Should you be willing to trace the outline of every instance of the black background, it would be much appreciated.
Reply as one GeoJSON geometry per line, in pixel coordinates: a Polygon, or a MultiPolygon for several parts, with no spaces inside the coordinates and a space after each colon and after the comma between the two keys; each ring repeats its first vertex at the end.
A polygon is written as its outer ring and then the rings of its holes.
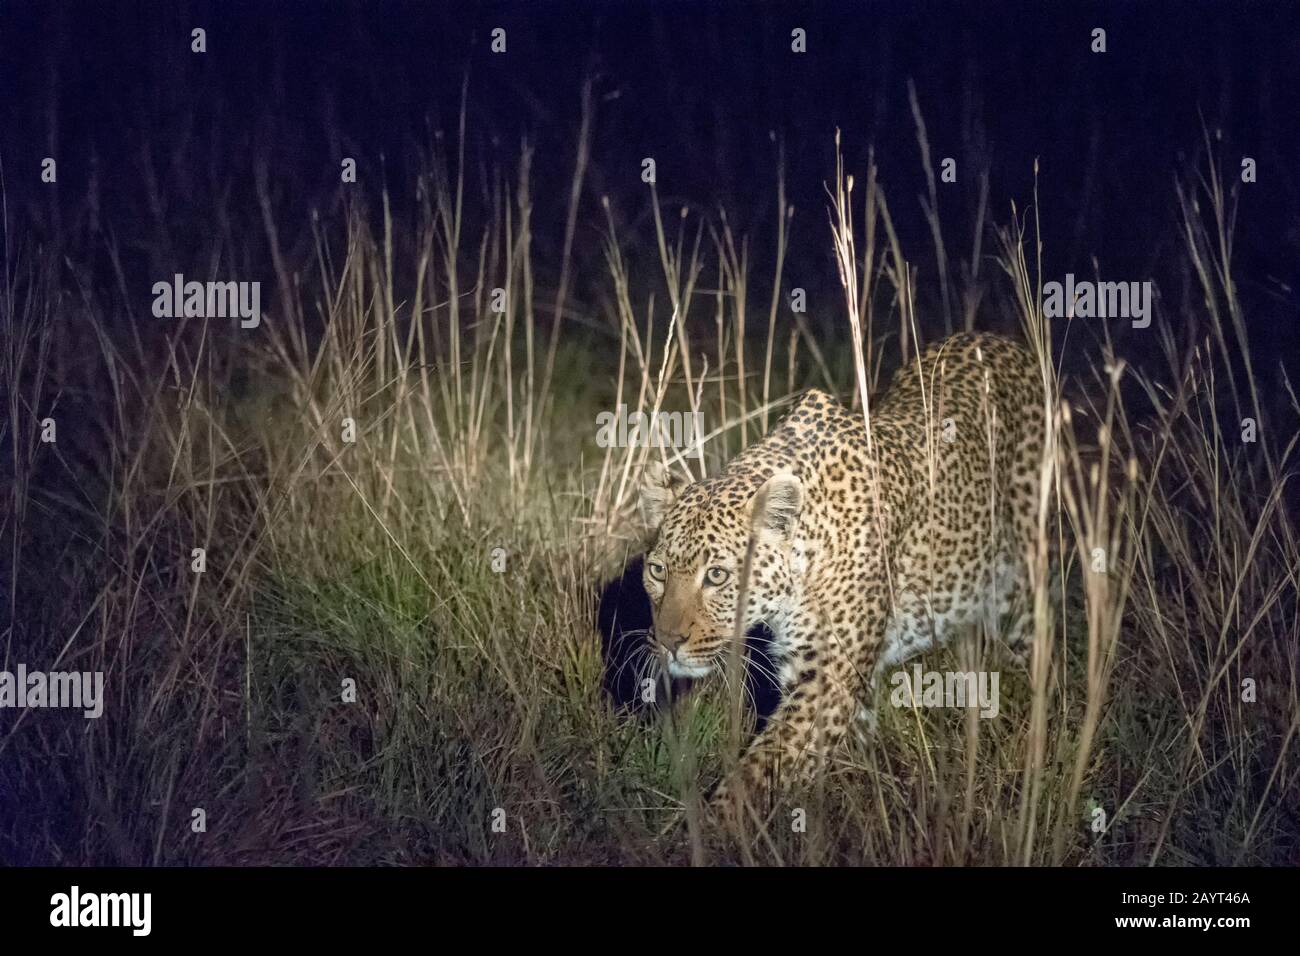
{"type": "MultiPolygon", "coordinates": [[[[862,176],[872,148],[906,254],[919,265],[923,303],[935,280],[928,228],[916,200],[926,190],[906,88],[914,81],[934,156],[958,160],[958,183],[941,185],[939,211],[952,259],[968,257],[981,169],[989,172],[989,218],[999,224],[1032,207],[1036,159],[1045,281],[1072,272],[1125,280],[1155,279],[1169,315],[1198,290],[1177,288],[1164,266],[1184,252],[1174,212],[1173,176],[1205,169],[1207,139],[1230,184],[1241,188],[1234,260],[1257,354],[1293,358],[1300,272],[1300,41],[1295,4],[1241,3],[525,3],[493,4],[412,2],[222,3],[6,3],[0,13],[0,142],[11,238],[47,257],[73,251],[88,283],[109,289],[114,279],[102,242],[109,230],[122,249],[132,306],[143,314],[152,278],[204,261],[217,213],[255,224],[254,166],[265,161],[283,227],[306,234],[310,211],[338,204],[340,157],[356,157],[365,201],[377,207],[386,188],[399,229],[413,210],[417,177],[433,144],[454,142],[463,85],[468,91],[466,159],[469,188],[488,187],[495,168],[511,179],[523,139],[533,144],[535,246],[543,284],[558,259],[579,123],[581,83],[591,76],[597,105],[592,161],[575,244],[577,308],[598,312],[604,275],[600,197],[608,195],[619,224],[646,239],[649,202],[639,176],[641,158],[654,155],[666,209],[681,204],[715,217],[722,208],[738,233],[751,235],[751,274],[770,278],[775,238],[777,142],[785,149],[788,199],[796,208],[786,277],[809,290],[814,330],[828,334],[843,327],[826,219],[826,185],[834,176],[834,132],[842,128],[847,170],[862,176]],[[40,160],[50,154],[60,161],[57,187],[39,183],[40,160]],[[1239,184],[1240,158],[1257,159],[1259,182],[1239,184]],[[163,262],[153,239],[162,216],[171,238],[163,262]],[[92,176],[102,198],[93,221],[84,210],[92,176]],[[507,54],[489,52],[490,31],[507,29],[507,54]],[[190,29],[207,29],[207,53],[190,52],[190,29]],[[1090,52],[1092,28],[1106,28],[1108,53],[1090,52]],[[792,28],[807,30],[808,53],[790,52],[792,28]],[[144,156],[151,156],[157,183],[149,184],[144,156]]],[[[241,276],[271,276],[259,228],[247,229],[247,247],[224,252],[241,276]]],[[[1139,360],[1156,340],[1116,329],[1139,360]]],[[[1265,388],[1277,385],[1264,361],[1265,388]]]]}

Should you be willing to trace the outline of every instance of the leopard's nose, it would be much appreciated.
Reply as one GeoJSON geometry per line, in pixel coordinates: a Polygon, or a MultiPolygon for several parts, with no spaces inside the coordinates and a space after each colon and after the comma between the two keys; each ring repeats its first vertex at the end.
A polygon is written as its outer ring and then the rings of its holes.
{"type": "Polygon", "coordinates": [[[687,642],[687,635],[683,633],[666,633],[658,635],[658,639],[660,644],[670,655],[674,654],[681,646],[687,642]]]}

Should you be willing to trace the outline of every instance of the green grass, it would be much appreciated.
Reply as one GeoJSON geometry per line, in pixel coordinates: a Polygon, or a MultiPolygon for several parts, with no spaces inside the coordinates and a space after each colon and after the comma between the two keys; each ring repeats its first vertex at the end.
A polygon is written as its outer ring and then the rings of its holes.
{"type": "MultiPolygon", "coordinates": [[[[621,399],[633,407],[701,408],[717,434],[706,450],[710,474],[759,430],[766,366],[772,404],[792,389],[829,384],[847,398],[919,334],[912,276],[885,222],[881,249],[839,246],[876,284],[850,281],[849,308],[873,335],[856,360],[849,328],[819,362],[790,318],[746,329],[758,313],[728,231],[714,233],[721,295],[695,284],[703,267],[673,235],[658,242],[662,274],[632,273],[610,224],[608,308],[587,328],[562,324],[551,375],[546,375],[548,334],[523,295],[527,240],[490,216],[483,228],[497,258],[465,266],[479,238],[447,250],[423,230],[425,266],[399,261],[355,219],[343,227],[348,261],[322,254],[299,302],[281,305],[260,339],[210,339],[207,350],[177,350],[163,379],[142,376],[116,400],[107,491],[78,505],[57,479],[56,451],[35,443],[31,414],[50,394],[29,358],[60,335],[47,283],[27,283],[9,263],[19,306],[6,315],[6,430],[18,471],[3,532],[14,570],[6,661],[107,672],[107,716],[93,725],[49,711],[0,727],[0,789],[19,798],[0,830],[0,859],[47,863],[604,864],[758,863],[1123,865],[1294,862],[1300,852],[1295,529],[1277,497],[1293,452],[1274,427],[1255,447],[1234,443],[1241,402],[1260,404],[1251,386],[1225,387],[1227,365],[1249,363],[1227,262],[1213,258],[1226,200],[1211,188],[1209,222],[1189,211],[1187,274],[1205,288],[1205,313],[1184,316],[1222,343],[1192,359],[1169,340],[1169,368],[1068,383],[1073,418],[1055,422],[1046,531],[1065,564],[1063,601],[1042,567],[1037,669],[1002,667],[1001,715],[988,722],[950,711],[893,709],[882,686],[878,735],[849,745],[816,793],[792,796],[763,830],[739,840],[699,819],[698,796],[734,761],[731,702],[716,682],[654,719],[617,712],[604,695],[594,588],[644,542],[634,509],[641,451],[597,448],[595,417],[621,399]],[[1080,556],[1103,541],[1117,560],[1101,581],[1080,571],[1080,556]],[[508,288],[508,313],[488,313],[484,296],[452,296],[455,288],[508,288]],[[1140,420],[1125,411],[1136,395],[1154,402],[1140,420]],[[207,548],[206,572],[189,570],[193,547],[207,548]],[[1241,701],[1245,678],[1259,685],[1255,704],[1241,701]],[[356,442],[342,439],[346,417],[356,420],[356,442]],[[683,321],[666,341],[674,302],[683,321]]],[[[982,298],[1006,303],[995,318],[1050,343],[1024,235],[1003,232],[1003,281],[982,298]]],[[[926,656],[926,668],[955,669],[966,647],[926,656]]],[[[129,361],[101,334],[104,363],[129,361]]],[[[884,194],[870,193],[867,216],[884,216],[884,194]]]]}

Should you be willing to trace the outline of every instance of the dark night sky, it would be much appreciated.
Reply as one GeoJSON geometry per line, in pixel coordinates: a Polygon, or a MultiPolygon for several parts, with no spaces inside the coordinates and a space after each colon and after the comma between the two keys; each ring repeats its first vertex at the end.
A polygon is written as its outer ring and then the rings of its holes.
{"type": "MultiPolygon", "coordinates": [[[[469,76],[469,157],[480,170],[497,161],[511,176],[522,136],[535,144],[536,247],[542,260],[560,241],[584,76],[595,75],[599,102],[591,176],[577,234],[580,274],[601,282],[599,195],[608,193],[628,226],[642,227],[648,206],[638,176],[641,156],[655,156],[662,198],[710,213],[725,206],[734,225],[751,234],[754,271],[762,276],[774,242],[776,132],[785,142],[789,199],[797,206],[790,270],[812,289],[833,282],[823,184],[834,175],[834,129],[843,128],[847,167],[861,175],[871,145],[906,250],[933,279],[930,239],[916,199],[925,189],[907,97],[907,79],[915,81],[934,154],[958,159],[959,182],[940,193],[940,212],[953,256],[968,256],[980,167],[989,169],[989,215],[1000,224],[1032,200],[1034,159],[1038,157],[1046,277],[1091,272],[1094,255],[1106,277],[1161,279],[1164,262],[1180,254],[1172,178],[1204,156],[1203,120],[1234,181],[1242,154],[1258,159],[1259,183],[1244,188],[1236,238],[1242,285],[1263,348],[1294,353],[1300,232],[1299,41],[1293,4],[907,4],[644,4],[226,3],[208,4],[7,3],[0,17],[0,151],[12,223],[23,241],[71,243],[99,281],[111,280],[83,215],[88,178],[98,177],[103,218],[126,249],[143,248],[154,225],[141,156],[153,155],[180,256],[203,248],[217,202],[235,219],[254,215],[253,158],[264,154],[285,220],[300,222],[338,190],[338,156],[358,157],[366,185],[386,184],[400,222],[411,205],[420,152],[441,129],[452,136],[463,77],[469,76]],[[55,151],[61,164],[57,191],[37,182],[40,158],[55,151]],[[488,33],[497,25],[509,31],[505,57],[488,52],[488,33]],[[190,53],[189,30],[208,29],[208,53],[190,53]],[[808,54],[790,52],[790,29],[808,30],[808,54]],[[1107,54],[1089,52],[1092,27],[1107,29],[1107,54]]],[[[251,228],[247,267],[257,268],[257,231],[251,228]]]]}

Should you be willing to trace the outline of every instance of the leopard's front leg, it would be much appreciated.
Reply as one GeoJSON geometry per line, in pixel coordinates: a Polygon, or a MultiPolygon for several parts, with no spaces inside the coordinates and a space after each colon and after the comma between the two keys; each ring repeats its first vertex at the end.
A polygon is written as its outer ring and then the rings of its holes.
{"type": "MultiPolygon", "coordinates": [[[[750,743],[734,773],[719,784],[709,801],[711,809],[724,819],[732,818],[747,803],[764,816],[768,811],[778,789],[807,786],[814,779],[828,752],[838,741],[847,722],[835,714],[839,702],[830,699],[830,684],[823,670],[811,668],[804,671],[805,679],[792,692],[793,697],[783,700],[762,732],[750,743]]],[[[850,692],[844,699],[853,700],[850,692]]]]}
{"type": "Polygon", "coordinates": [[[813,782],[829,757],[843,739],[858,706],[864,683],[876,628],[866,626],[873,616],[865,612],[863,617],[851,616],[852,620],[832,629],[829,637],[818,640],[811,633],[796,641],[791,659],[787,662],[781,703],[762,732],[754,739],[741,759],[737,771],[718,786],[709,800],[710,811],[723,820],[733,820],[746,803],[764,817],[780,790],[805,788],[813,782]]]}

